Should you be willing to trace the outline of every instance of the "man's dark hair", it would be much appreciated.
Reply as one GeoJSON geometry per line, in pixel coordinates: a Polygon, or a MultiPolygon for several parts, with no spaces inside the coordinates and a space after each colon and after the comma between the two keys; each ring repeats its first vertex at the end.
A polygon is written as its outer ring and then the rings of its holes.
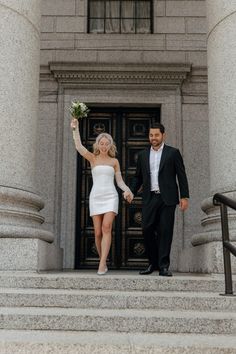
{"type": "Polygon", "coordinates": [[[166,133],[165,132],[165,128],[161,123],[155,122],[156,123],[152,123],[150,126],[149,130],[152,129],[159,129],[162,134],[166,133]]]}

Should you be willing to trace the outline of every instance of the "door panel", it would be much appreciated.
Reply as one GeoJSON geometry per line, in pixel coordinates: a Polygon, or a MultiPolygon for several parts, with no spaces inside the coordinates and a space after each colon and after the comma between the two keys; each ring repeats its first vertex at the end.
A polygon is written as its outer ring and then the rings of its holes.
{"type": "MultiPolygon", "coordinates": [[[[148,138],[148,133],[151,122],[156,122],[160,121],[160,108],[101,108],[92,107],[89,117],[84,120],[81,125],[81,134],[84,145],[92,151],[92,146],[98,134],[102,132],[107,132],[112,135],[116,143],[122,175],[126,183],[129,185],[135,172],[137,158],[138,152],[149,145],[148,138]]],[[[142,212],[141,190],[131,205],[127,204],[122,198],[122,192],[118,189],[120,199],[119,208],[119,213],[116,217],[113,227],[112,244],[108,262],[110,268],[119,269],[138,268],[142,266],[147,262],[141,227],[142,212]]],[[[89,215],[89,195],[92,185],[92,178],[89,164],[78,155],[77,184],[77,209],[76,232],[76,257],[75,268],[96,268],[98,263],[98,257],[94,240],[92,219],[89,215]]]]}

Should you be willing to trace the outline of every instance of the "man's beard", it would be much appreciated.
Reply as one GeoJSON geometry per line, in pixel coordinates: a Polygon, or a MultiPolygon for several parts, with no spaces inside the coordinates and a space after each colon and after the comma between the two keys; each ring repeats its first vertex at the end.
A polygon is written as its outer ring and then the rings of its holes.
{"type": "Polygon", "coordinates": [[[160,142],[154,141],[151,142],[152,147],[154,148],[158,148],[162,145],[163,141],[162,139],[160,142]]]}

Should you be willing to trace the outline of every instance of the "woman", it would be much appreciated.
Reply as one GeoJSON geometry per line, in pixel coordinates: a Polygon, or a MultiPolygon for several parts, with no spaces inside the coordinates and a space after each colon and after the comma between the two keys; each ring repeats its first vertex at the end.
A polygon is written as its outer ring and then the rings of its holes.
{"type": "Polygon", "coordinates": [[[112,227],[113,221],[118,212],[118,195],[114,183],[114,176],[118,187],[124,191],[124,198],[129,202],[131,202],[133,195],[128,186],[124,182],[121,175],[119,163],[115,157],[116,151],[116,147],[111,136],[106,133],[102,133],[97,136],[96,141],[93,147],[93,153],[90,152],[82,145],[79,130],[79,124],[77,119],[72,119],[71,126],[76,149],[82,156],[90,162],[92,172],[93,186],[89,198],[89,202],[90,216],[92,217],[93,221],[95,236],[95,242],[99,257],[100,260],[97,275],[105,275],[108,271],[106,263],[111,244],[112,227]]]}

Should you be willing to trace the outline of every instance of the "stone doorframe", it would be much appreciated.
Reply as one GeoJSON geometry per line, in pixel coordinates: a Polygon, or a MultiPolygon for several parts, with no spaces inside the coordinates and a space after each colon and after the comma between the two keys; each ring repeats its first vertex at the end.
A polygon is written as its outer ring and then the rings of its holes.
{"type": "MultiPolygon", "coordinates": [[[[53,62],[48,65],[59,85],[58,94],[58,118],[57,145],[58,149],[56,175],[57,194],[56,201],[57,208],[55,217],[56,223],[55,228],[57,236],[60,240],[60,245],[64,250],[64,269],[74,269],[75,243],[76,179],[76,154],[70,129],[70,117],[68,109],[72,100],[77,99],[90,105],[97,106],[150,107],[161,106],[161,118],[168,135],[167,143],[177,147],[182,151],[182,99],[181,90],[183,82],[191,71],[191,65],[179,64],[161,65],[103,64],[99,63],[91,64],[67,62],[53,62]]],[[[172,260],[173,268],[177,268],[178,254],[183,244],[183,217],[177,211],[175,229],[176,238],[174,236],[172,260]]]]}

